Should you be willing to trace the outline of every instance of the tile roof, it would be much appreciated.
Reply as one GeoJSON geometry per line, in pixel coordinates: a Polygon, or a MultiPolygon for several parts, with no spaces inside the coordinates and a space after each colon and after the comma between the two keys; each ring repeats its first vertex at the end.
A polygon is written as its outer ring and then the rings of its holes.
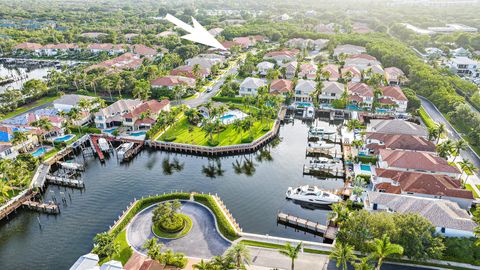
{"type": "MultiPolygon", "coordinates": [[[[177,76],[183,76],[195,79],[195,76],[193,72],[193,66],[185,65],[181,66],[180,66],[170,71],[170,75],[177,76]]],[[[207,76],[210,72],[208,69],[201,67],[200,66],[199,74],[203,76],[207,76]]]]}
{"type": "Polygon", "coordinates": [[[373,90],[371,87],[364,83],[357,83],[351,82],[347,84],[348,91],[351,93],[356,94],[362,97],[373,97],[374,93],[373,94],[373,90]]]}
{"type": "Polygon", "coordinates": [[[249,88],[256,89],[265,85],[265,84],[264,80],[258,78],[248,77],[249,78],[245,78],[243,82],[241,83],[240,88],[249,88]]]}
{"type": "Polygon", "coordinates": [[[430,171],[440,173],[447,173],[460,174],[460,171],[456,167],[449,165],[447,160],[429,153],[425,152],[418,152],[398,150],[380,149],[379,152],[382,162],[385,162],[389,168],[398,168],[415,170],[430,171]]]}
{"type": "Polygon", "coordinates": [[[383,147],[379,148],[395,149],[399,149],[417,151],[436,152],[435,144],[423,137],[419,136],[404,134],[391,134],[372,132],[366,132],[367,146],[368,149],[370,145],[378,145],[376,141],[383,143],[383,147]],[[372,143],[367,143],[370,141],[372,143]]]}
{"type": "Polygon", "coordinates": [[[353,78],[361,78],[362,76],[361,70],[354,66],[346,66],[341,69],[341,73],[342,77],[344,77],[346,76],[348,72],[350,72],[353,78]]]}
{"type": "Polygon", "coordinates": [[[400,69],[396,67],[388,67],[384,69],[385,75],[387,80],[398,80],[400,76],[405,76],[404,72],[400,69]]]}
{"type": "Polygon", "coordinates": [[[328,64],[322,68],[322,71],[325,71],[329,73],[330,75],[329,79],[336,79],[340,78],[339,67],[338,65],[334,64],[328,64]]]}
{"type": "Polygon", "coordinates": [[[143,113],[149,111],[153,114],[158,114],[163,108],[169,104],[170,104],[170,100],[165,99],[160,102],[156,100],[151,100],[144,102],[132,110],[131,111],[131,112],[124,115],[125,118],[131,118],[138,117],[143,113]]]}
{"type": "Polygon", "coordinates": [[[139,55],[134,54],[130,53],[125,53],[121,55],[112,59],[110,59],[88,67],[87,71],[92,69],[99,68],[105,68],[111,72],[115,72],[119,70],[133,69],[137,69],[138,68],[142,65],[143,61],[143,59],[141,59],[139,55]]]}
{"type": "Polygon", "coordinates": [[[405,95],[399,86],[383,86],[382,88],[381,86],[382,95],[388,97],[392,98],[398,101],[408,101],[407,97],[405,95]]]}
{"type": "Polygon", "coordinates": [[[21,43],[15,46],[14,49],[25,50],[29,50],[33,51],[34,50],[38,50],[42,48],[43,47],[42,45],[37,43],[33,43],[25,42],[26,43],[21,43]]]}
{"type": "Polygon", "coordinates": [[[447,200],[424,198],[412,196],[376,192],[368,191],[368,204],[376,204],[388,207],[390,209],[395,212],[402,213],[416,213],[426,218],[436,227],[453,229],[472,232],[476,226],[476,223],[472,221],[467,211],[462,209],[455,203],[447,200]]]}
{"type": "Polygon", "coordinates": [[[275,94],[279,94],[283,93],[290,92],[293,90],[293,82],[289,80],[283,79],[275,79],[277,80],[273,80],[270,85],[270,93],[275,94]]]}
{"type": "Polygon", "coordinates": [[[407,121],[398,119],[388,120],[377,120],[375,119],[370,121],[370,123],[367,127],[367,131],[372,132],[391,134],[401,134],[414,135],[418,136],[427,137],[428,134],[425,128],[417,124],[407,121]]]}
{"type": "Polygon", "coordinates": [[[385,169],[377,168],[376,171],[376,177],[391,179],[399,183],[398,187],[390,184],[389,188],[386,182],[376,185],[378,189],[380,184],[387,188],[385,192],[398,194],[401,192],[390,192],[389,189],[397,189],[400,187],[399,191],[409,192],[439,196],[456,197],[474,200],[472,192],[461,188],[461,182],[446,175],[431,174],[416,172],[409,172],[385,169]]]}
{"type": "Polygon", "coordinates": [[[131,46],[133,53],[138,54],[144,56],[154,56],[158,54],[157,50],[142,44],[135,44],[131,46]]]}
{"type": "Polygon", "coordinates": [[[96,113],[95,112],[95,116],[98,116],[111,117],[115,115],[120,114],[126,111],[130,111],[132,110],[142,102],[139,100],[126,99],[122,99],[117,101],[109,106],[105,108],[103,108],[96,113]]]}
{"type": "Polygon", "coordinates": [[[151,85],[154,86],[160,87],[164,86],[169,87],[184,84],[188,86],[188,87],[192,87],[195,86],[195,79],[189,78],[190,77],[179,76],[175,76],[169,75],[171,76],[166,76],[155,79],[151,81],[151,85]]]}

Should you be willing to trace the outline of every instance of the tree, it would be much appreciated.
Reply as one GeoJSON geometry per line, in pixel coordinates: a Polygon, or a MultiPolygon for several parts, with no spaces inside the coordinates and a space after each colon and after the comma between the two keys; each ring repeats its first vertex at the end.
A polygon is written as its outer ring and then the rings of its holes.
{"type": "Polygon", "coordinates": [[[111,257],[114,254],[118,253],[119,247],[114,241],[114,237],[113,235],[108,233],[109,232],[98,233],[94,238],[94,247],[92,251],[92,252],[96,254],[101,258],[111,257]]]}
{"type": "Polygon", "coordinates": [[[370,256],[366,256],[368,257],[358,258],[357,257],[357,262],[353,262],[352,264],[355,270],[373,270],[374,268],[374,267],[370,262],[371,259],[370,256]]]}
{"type": "Polygon", "coordinates": [[[364,128],[361,122],[357,119],[350,119],[352,120],[348,120],[346,124],[347,130],[351,132],[352,131],[356,129],[364,128]]]}
{"type": "Polygon", "coordinates": [[[457,163],[461,166],[462,171],[466,173],[466,176],[465,183],[467,182],[470,175],[479,170],[478,169],[478,168],[469,160],[465,159],[457,163]]]}
{"type": "Polygon", "coordinates": [[[350,214],[350,210],[348,208],[345,204],[346,203],[336,203],[331,205],[332,212],[329,213],[328,218],[330,220],[334,221],[336,224],[341,225],[348,220],[350,214]]]}
{"type": "Polygon", "coordinates": [[[453,145],[453,149],[454,159],[453,158],[452,162],[455,162],[456,158],[460,155],[460,152],[467,149],[468,145],[468,143],[463,139],[459,139],[461,140],[457,140],[453,145]]]}
{"type": "Polygon", "coordinates": [[[372,257],[378,259],[376,269],[380,270],[383,263],[384,259],[392,255],[399,254],[397,255],[402,255],[404,251],[403,247],[397,244],[391,244],[389,236],[386,235],[388,234],[383,234],[382,238],[380,239],[375,238],[372,243],[372,257]]]}
{"type": "Polygon", "coordinates": [[[436,127],[429,127],[428,130],[428,140],[433,141],[438,139],[439,137],[438,131],[436,127]]]}
{"type": "Polygon", "coordinates": [[[454,150],[454,146],[452,141],[451,140],[447,140],[441,143],[436,146],[436,150],[438,153],[440,157],[447,159],[453,151],[454,150]]]}
{"type": "Polygon", "coordinates": [[[226,256],[230,257],[234,261],[237,270],[240,270],[245,262],[249,265],[251,261],[250,256],[250,252],[248,248],[244,245],[240,243],[238,243],[228,249],[226,253],[226,256]]]}
{"type": "Polygon", "coordinates": [[[329,258],[335,260],[336,262],[336,268],[341,267],[342,270],[347,270],[348,262],[353,261],[356,257],[354,253],[353,247],[347,244],[343,244],[343,243],[337,241],[329,256],[329,258]]]}
{"type": "MultiPolygon", "coordinates": [[[[28,136],[23,132],[18,131],[14,131],[13,133],[13,137],[12,144],[16,145],[21,144],[28,140],[28,136]]],[[[23,145],[23,151],[26,152],[26,145],[23,145]]]]}
{"type": "Polygon", "coordinates": [[[159,260],[161,253],[161,249],[163,246],[163,244],[159,243],[157,243],[157,238],[153,238],[146,240],[146,241],[143,246],[144,247],[142,248],[147,250],[147,255],[150,259],[155,260],[159,260]]]}
{"type": "Polygon", "coordinates": [[[291,259],[291,270],[294,270],[294,267],[295,259],[297,259],[300,252],[302,248],[302,242],[300,242],[297,246],[293,246],[288,242],[287,241],[286,245],[279,250],[280,254],[287,256],[291,259]]]}
{"type": "Polygon", "coordinates": [[[194,77],[197,79],[200,77],[201,68],[199,64],[194,64],[192,68],[192,72],[194,77]]]}
{"type": "MultiPolygon", "coordinates": [[[[31,126],[40,128],[42,130],[44,139],[46,138],[46,134],[48,134],[53,128],[53,126],[51,122],[46,118],[41,118],[31,123],[31,126]]],[[[52,140],[52,145],[54,145],[53,141],[52,140]]],[[[42,145],[43,148],[43,143],[41,143],[42,145]]]]}
{"type": "Polygon", "coordinates": [[[443,123],[441,123],[437,125],[436,130],[438,135],[436,144],[438,144],[440,138],[444,136],[446,134],[447,128],[446,130],[446,125],[443,123]]]}
{"type": "Polygon", "coordinates": [[[145,80],[139,80],[134,83],[134,88],[132,93],[134,97],[144,101],[149,99],[149,98],[151,94],[151,89],[150,82],[145,80]]]}

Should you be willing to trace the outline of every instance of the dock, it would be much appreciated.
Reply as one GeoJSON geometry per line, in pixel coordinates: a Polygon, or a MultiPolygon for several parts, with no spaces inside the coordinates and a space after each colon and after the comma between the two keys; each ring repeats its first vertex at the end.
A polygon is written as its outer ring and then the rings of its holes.
{"type": "Polygon", "coordinates": [[[72,179],[64,177],[50,175],[50,174],[46,176],[46,178],[48,183],[58,185],[76,188],[84,188],[84,182],[81,180],[72,179]]]}
{"type": "Polygon", "coordinates": [[[30,201],[27,201],[22,204],[25,208],[49,214],[58,214],[60,213],[60,209],[58,205],[52,202],[47,203],[37,202],[39,201],[34,201],[28,200],[30,201]]]}
{"type": "Polygon", "coordinates": [[[311,139],[319,140],[323,140],[329,143],[340,144],[342,143],[342,138],[341,136],[336,134],[330,135],[313,135],[309,134],[308,136],[308,140],[310,141],[314,141],[311,139]]]}
{"type": "Polygon", "coordinates": [[[84,171],[85,169],[84,165],[82,164],[71,162],[57,162],[62,168],[70,170],[79,171],[84,171]]]}
{"type": "Polygon", "coordinates": [[[327,167],[311,166],[305,164],[303,168],[303,174],[306,175],[323,175],[331,177],[339,178],[343,178],[345,174],[343,168],[337,168],[339,167],[331,168],[327,167]]]}
{"type": "Polygon", "coordinates": [[[143,143],[136,144],[124,154],[123,159],[123,161],[127,161],[134,157],[135,156],[142,150],[144,143],[142,142],[143,143]]]}
{"type": "Polygon", "coordinates": [[[325,149],[317,148],[307,147],[306,152],[307,156],[310,155],[317,156],[315,155],[325,156],[338,159],[342,158],[342,152],[335,149],[325,149]]]}
{"type": "Polygon", "coordinates": [[[332,224],[324,225],[314,221],[312,221],[281,212],[279,212],[277,216],[277,222],[284,225],[294,227],[309,232],[321,234],[325,238],[330,240],[334,240],[338,231],[338,227],[333,226],[332,224]]]}

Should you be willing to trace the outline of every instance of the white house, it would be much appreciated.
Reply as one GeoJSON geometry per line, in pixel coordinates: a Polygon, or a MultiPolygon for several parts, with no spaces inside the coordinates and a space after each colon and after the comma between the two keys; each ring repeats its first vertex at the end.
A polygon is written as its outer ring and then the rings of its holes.
{"type": "Polygon", "coordinates": [[[361,54],[366,52],[366,48],[365,47],[348,44],[344,44],[346,45],[338,45],[334,50],[333,56],[337,57],[340,55],[350,55],[361,54]]]}
{"type": "Polygon", "coordinates": [[[480,67],[478,62],[467,57],[457,57],[450,60],[449,65],[452,71],[453,72],[458,75],[462,77],[467,77],[476,78],[480,77],[480,67]]]}
{"type": "Polygon", "coordinates": [[[311,94],[315,91],[316,86],[316,82],[311,80],[307,80],[299,79],[295,87],[295,92],[294,96],[296,101],[306,101],[311,102],[312,100],[311,94]]]}
{"type": "Polygon", "coordinates": [[[276,66],[272,63],[267,61],[263,61],[256,65],[258,74],[265,76],[267,74],[269,70],[274,69],[274,66],[276,66]]]}
{"type": "Polygon", "coordinates": [[[143,102],[139,100],[125,99],[123,100],[119,100],[109,106],[105,108],[100,109],[96,114],[95,112],[95,117],[94,121],[97,128],[102,129],[110,128],[116,126],[120,126],[123,122],[123,115],[129,113],[143,102]]]}
{"type": "Polygon", "coordinates": [[[340,99],[342,96],[345,90],[345,86],[343,84],[336,82],[327,81],[323,82],[323,87],[320,95],[319,96],[320,103],[330,103],[334,100],[340,99]]]}
{"type": "Polygon", "coordinates": [[[257,95],[258,91],[259,88],[264,86],[266,85],[264,80],[258,78],[248,77],[240,84],[240,87],[239,92],[240,96],[253,96],[257,95]]]}
{"type": "Polygon", "coordinates": [[[72,108],[77,107],[78,107],[78,105],[81,100],[86,100],[91,101],[95,98],[88,96],[72,94],[67,94],[62,96],[58,99],[54,101],[53,100],[53,104],[54,108],[60,111],[69,112],[72,108]]]}

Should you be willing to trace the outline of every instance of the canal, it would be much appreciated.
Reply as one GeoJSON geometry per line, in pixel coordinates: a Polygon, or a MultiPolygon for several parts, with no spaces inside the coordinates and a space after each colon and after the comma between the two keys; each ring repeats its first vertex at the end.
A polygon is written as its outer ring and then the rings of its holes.
{"type": "Polygon", "coordinates": [[[106,231],[113,222],[134,198],[176,190],[218,193],[245,232],[256,233],[318,241],[323,241],[318,237],[314,237],[276,224],[277,211],[282,211],[324,223],[328,213],[328,209],[312,209],[306,208],[285,199],[285,193],[288,187],[306,184],[312,184],[328,189],[343,187],[343,179],[321,179],[302,175],[302,167],[306,162],[305,153],[308,126],[296,119],[295,122],[282,126],[280,132],[280,142],[265,147],[264,151],[245,156],[227,157],[216,160],[193,156],[145,150],[131,162],[127,164],[119,164],[115,158],[111,158],[102,164],[92,157],[86,161],[87,170],[83,175],[86,187],[83,191],[53,186],[49,187],[45,196],[49,200],[54,193],[58,200],[65,195],[66,204],[61,204],[61,214],[57,216],[49,216],[32,212],[21,211],[7,223],[0,224],[0,269],[68,269],[80,255],[87,253],[92,249],[92,239],[96,233],[106,231]]]}
{"type": "Polygon", "coordinates": [[[0,78],[10,76],[26,76],[26,78],[7,84],[0,86],[0,93],[3,93],[7,88],[21,89],[25,82],[31,79],[42,79],[47,76],[48,72],[53,67],[45,67],[28,69],[24,67],[15,67],[15,68],[8,66],[8,67],[0,63],[0,78]]]}

